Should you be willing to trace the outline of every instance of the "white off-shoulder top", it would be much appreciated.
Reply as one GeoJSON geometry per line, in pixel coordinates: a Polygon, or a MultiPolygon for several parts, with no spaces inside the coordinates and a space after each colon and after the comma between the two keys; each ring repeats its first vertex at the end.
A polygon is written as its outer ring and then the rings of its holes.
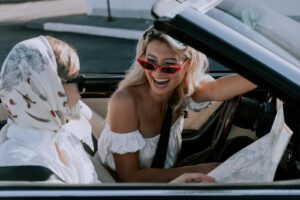
{"type": "MultiPolygon", "coordinates": [[[[105,128],[104,128],[98,141],[98,152],[101,162],[113,170],[116,170],[115,165],[113,157],[113,153],[122,154],[131,153],[139,151],[139,160],[140,168],[150,168],[155,155],[156,149],[159,139],[160,135],[150,138],[144,138],[139,130],[127,133],[119,133],[113,132],[110,128],[109,124],[106,122],[105,128]]],[[[169,168],[173,167],[175,163],[181,148],[182,139],[181,134],[183,129],[184,117],[183,115],[180,115],[176,121],[172,125],[170,131],[170,135],[166,158],[164,167],[169,168]]],[[[191,97],[187,99],[187,107],[194,111],[199,111],[209,106],[211,102],[194,102],[191,97]]],[[[213,79],[209,75],[203,75],[200,81],[204,80],[213,79]]]]}

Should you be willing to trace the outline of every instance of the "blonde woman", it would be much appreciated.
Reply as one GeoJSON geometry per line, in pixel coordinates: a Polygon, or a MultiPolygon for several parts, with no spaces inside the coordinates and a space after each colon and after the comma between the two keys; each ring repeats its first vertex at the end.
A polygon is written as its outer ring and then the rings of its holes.
{"type": "MultiPolygon", "coordinates": [[[[207,59],[205,55],[152,28],[151,28],[144,33],[142,38],[138,42],[136,53],[136,59],[125,78],[119,85],[118,89],[111,98],[108,108],[107,122],[98,143],[99,155],[103,163],[116,172],[117,176],[120,181],[141,182],[167,182],[183,174],[190,173],[203,177],[202,173],[206,174],[217,166],[217,163],[208,163],[176,168],[172,168],[174,165],[181,147],[181,134],[183,127],[183,110],[187,107],[195,111],[199,111],[207,107],[212,100],[225,100],[248,91],[257,86],[238,75],[234,75],[225,77],[215,80],[204,72],[207,70],[208,64],[207,59]],[[165,161],[162,167],[155,167],[153,161],[160,136],[160,132],[168,107],[172,109],[172,122],[165,161]]],[[[204,181],[200,177],[191,181],[204,181]]]]}

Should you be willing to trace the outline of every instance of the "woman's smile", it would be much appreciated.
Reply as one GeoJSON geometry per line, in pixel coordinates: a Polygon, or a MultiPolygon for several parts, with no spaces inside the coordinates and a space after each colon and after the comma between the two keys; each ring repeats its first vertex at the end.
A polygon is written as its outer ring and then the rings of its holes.
{"type": "Polygon", "coordinates": [[[157,78],[153,78],[153,81],[156,87],[161,88],[162,88],[166,87],[170,79],[166,78],[161,79],[157,78]]]}

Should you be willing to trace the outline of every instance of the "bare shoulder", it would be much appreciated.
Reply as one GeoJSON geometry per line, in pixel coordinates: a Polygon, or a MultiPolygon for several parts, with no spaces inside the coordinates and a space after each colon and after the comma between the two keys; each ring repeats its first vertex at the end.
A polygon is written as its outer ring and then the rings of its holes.
{"type": "Polygon", "coordinates": [[[135,94],[129,89],[125,88],[123,89],[117,90],[112,96],[109,102],[109,109],[115,109],[119,111],[119,112],[123,112],[136,111],[136,98],[135,94]]]}
{"type": "Polygon", "coordinates": [[[115,132],[122,133],[126,133],[131,132],[137,130],[138,126],[138,120],[136,112],[136,102],[134,94],[130,89],[125,88],[123,89],[117,90],[112,96],[109,103],[108,108],[108,121],[110,125],[110,128],[115,132]]]}
{"type": "Polygon", "coordinates": [[[134,105],[135,100],[134,96],[131,91],[126,88],[122,88],[124,89],[117,90],[112,96],[109,103],[114,105],[115,106],[121,106],[127,105],[125,106],[130,106],[134,105]]]}

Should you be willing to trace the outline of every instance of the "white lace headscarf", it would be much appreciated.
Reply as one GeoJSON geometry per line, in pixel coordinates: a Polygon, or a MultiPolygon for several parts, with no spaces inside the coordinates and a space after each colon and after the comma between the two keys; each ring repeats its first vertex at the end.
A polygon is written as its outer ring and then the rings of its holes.
{"type": "Polygon", "coordinates": [[[66,121],[69,114],[69,109],[66,104],[67,100],[62,83],[57,73],[57,66],[54,54],[46,39],[42,36],[34,39],[27,40],[16,45],[9,54],[3,64],[0,76],[0,96],[4,105],[7,109],[9,111],[10,117],[15,123],[21,126],[52,131],[58,131],[66,121]]]}
{"type": "MultiPolygon", "coordinates": [[[[64,124],[68,121],[70,110],[67,104],[67,98],[62,84],[57,71],[57,65],[53,51],[46,38],[42,36],[24,41],[16,45],[11,51],[4,62],[1,70],[0,79],[0,95],[2,102],[9,113],[9,119],[7,124],[0,132],[2,143],[9,139],[14,139],[20,141],[22,145],[35,152],[43,158],[33,163],[24,159],[20,161],[13,161],[17,165],[43,165],[49,168],[63,181],[69,183],[88,183],[95,180],[95,171],[87,155],[84,151],[78,138],[74,137],[74,131],[64,128],[64,124]],[[61,152],[68,165],[64,164],[58,154],[57,149],[61,152]]],[[[86,123],[87,130],[91,130],[90,124],[86,123]]]]}

